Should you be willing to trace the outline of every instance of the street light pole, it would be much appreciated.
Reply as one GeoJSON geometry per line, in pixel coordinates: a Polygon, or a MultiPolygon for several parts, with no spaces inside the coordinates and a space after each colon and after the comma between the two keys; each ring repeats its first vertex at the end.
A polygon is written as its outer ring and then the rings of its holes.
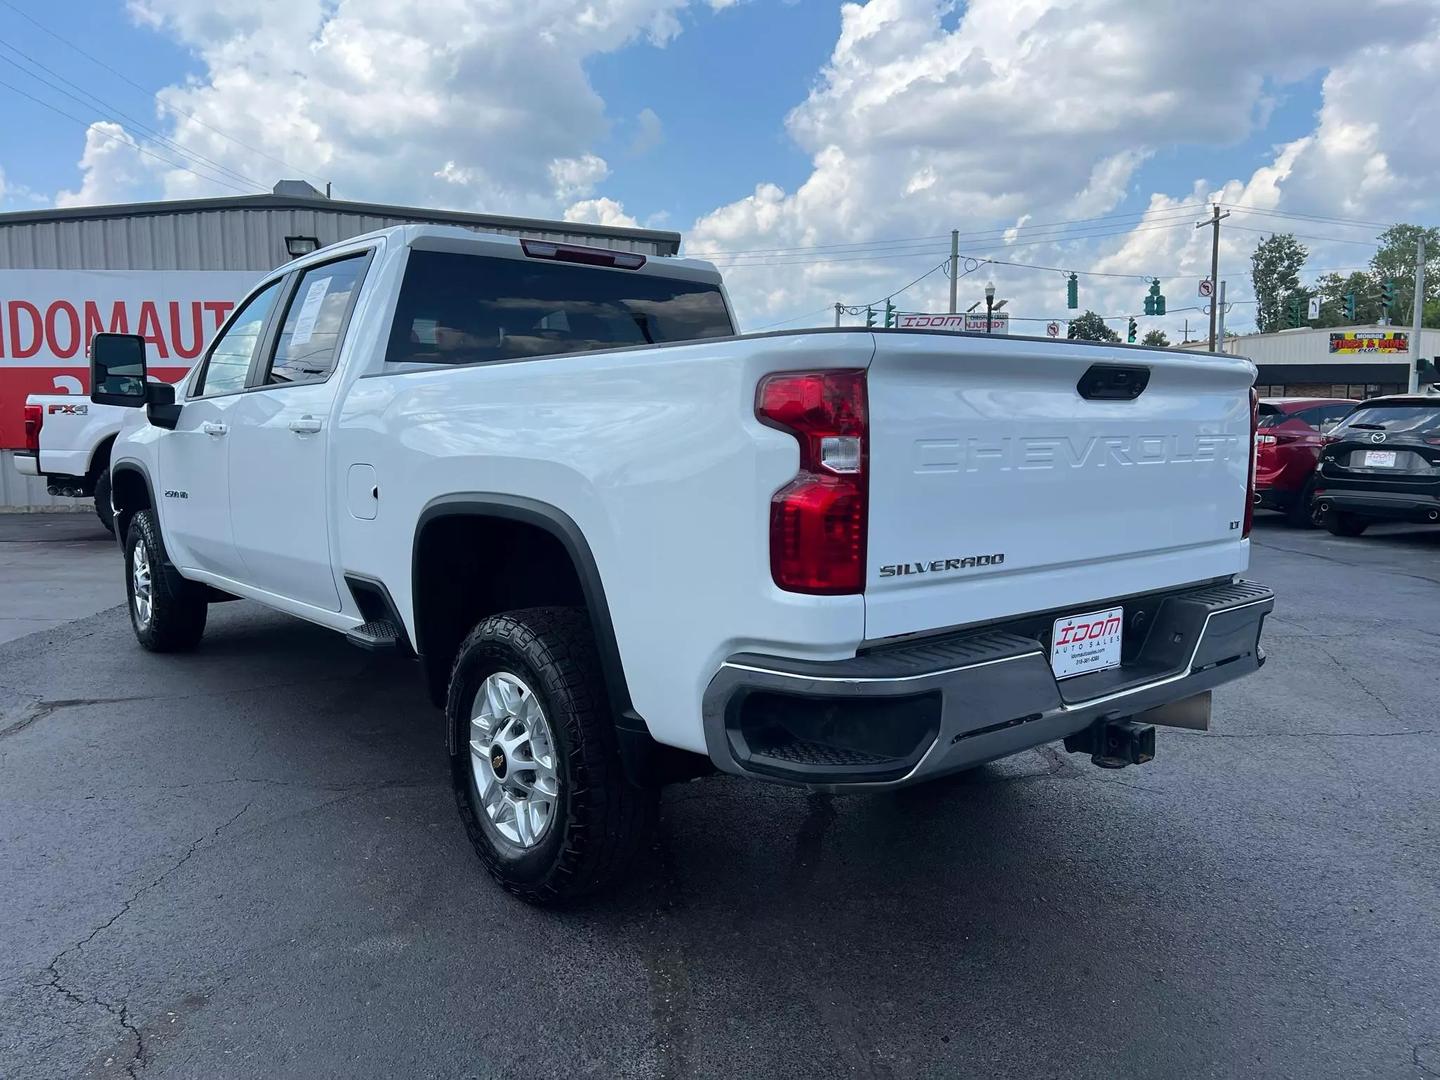
{"type": "Polygon", "coordinates": [[[958,230],[951,230],[950,276],[949,313],[954,315],[957,310],[958,262],[958,230]]]}
{"type": "Polygon", "coordinates": [[[1415,394],[1418,390],[1418,367],[1421,354],[1421,338],[1423,319],[1425,283],[1425,240],[1422,232],[1417,241],[1417,247],[1412,335],[1412,342],[1408,380],[1408,393],[1415,394]]]}
{"type": "Polygon", "coordinates": [[[985,290],[986,314],[985,332],[989,335],[992,331],[992,325],[995,291],[995,287],[993,283],[987,283],[985,290]]]}

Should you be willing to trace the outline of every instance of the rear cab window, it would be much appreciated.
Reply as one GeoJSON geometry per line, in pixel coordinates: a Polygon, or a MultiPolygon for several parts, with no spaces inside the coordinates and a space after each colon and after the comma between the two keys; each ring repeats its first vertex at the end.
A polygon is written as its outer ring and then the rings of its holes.
{"type": "Polygon", "coordinates": [[[1430,437],[1440,435],[1440,400],[1433,404],[1421,403],[1370,404],[1360,406],[1340,424],[1334,433],[1340,435],[1369,430],[1381,430],[1390,435],[1403,434],[1430,437]]]}
{"type": "Polygon", "coordinates": [[[734,328],[718,283],[625,270],[573,266],[554,262],[417,249],[410,252],[386,352],[387,363],[472,364],[623,347],[733,336],[734,328]]]}

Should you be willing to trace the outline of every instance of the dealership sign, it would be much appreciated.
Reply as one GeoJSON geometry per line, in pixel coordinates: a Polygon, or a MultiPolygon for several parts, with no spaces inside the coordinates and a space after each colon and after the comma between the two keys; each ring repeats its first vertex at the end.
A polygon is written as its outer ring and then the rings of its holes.
{"type": "Polygon", "coordinates": [[[23,446],[23,402],[32,393],[88,393],[88,345],[95,332],[137,333],[146,339],[149,364],[157,377],[173,381],[183,376],[239,300],[260,277],[253,271],[112,271],[0,270],[0,449],[23,446]]]}
{"type": "MultiPolygon", "coordinates": [[[[899,315],[897,325],[901,328],[980,332],[986,332],[986,317],[985,313],[943,314],[912,313],[899,315]]],[[[1008,313],[995,313],[990,316],[991,320],[991,333],[1009,334],[1008,313]]]]}
{"type": "Polygon", "coordinates": [[[1344,332],[1329,334],[1329,352],[1333,354],[1358,354],[1363,353],[1378,354],[1409,355],[1409,335],[1404,332],[1379,333],[1344,332]]]}

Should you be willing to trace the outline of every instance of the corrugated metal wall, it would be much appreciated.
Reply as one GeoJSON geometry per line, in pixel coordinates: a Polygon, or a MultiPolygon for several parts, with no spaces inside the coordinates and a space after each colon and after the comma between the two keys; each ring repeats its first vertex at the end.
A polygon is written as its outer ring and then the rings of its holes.
{"type": "MultiPolygon", "coordinates": [[[[45,221],[0,222],[0,267],[19,269],[152,270],[246,270],[262,273],[290,259],[283,238],[296,235],[315,236],[323,245],[382,228],[424,219],[389,217],[315,209],[232,208],[171,213],[153,213],[45,221]]],[[[656,242],[590,234],[577,225],[577,231],[530,230],[465,225],[481,232],[533,236],[565,243],[595,244],[652,255],[662,254],[656,242]]]]}

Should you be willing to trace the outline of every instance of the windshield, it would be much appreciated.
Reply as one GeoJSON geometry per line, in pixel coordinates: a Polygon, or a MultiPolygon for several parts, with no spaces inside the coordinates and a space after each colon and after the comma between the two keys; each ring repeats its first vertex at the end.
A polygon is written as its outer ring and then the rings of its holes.
{"type": "Polygon", "coordinates": [[[727,336],[735,333],[718,284],[634,272],[588,268],[520,259],[428,251],[411,251],[388,345],[386,361],[461,364],[727,336]]]}
{"type": "Polygon", "coordinates": [[[1373,405],[1360,407],[1340,425],[1340,431],[1356,428],[1362,430],[1383,430],[1389,433],[1431,434],[1440,431],[1440,402],[1435,405],[1373,405]]]}

